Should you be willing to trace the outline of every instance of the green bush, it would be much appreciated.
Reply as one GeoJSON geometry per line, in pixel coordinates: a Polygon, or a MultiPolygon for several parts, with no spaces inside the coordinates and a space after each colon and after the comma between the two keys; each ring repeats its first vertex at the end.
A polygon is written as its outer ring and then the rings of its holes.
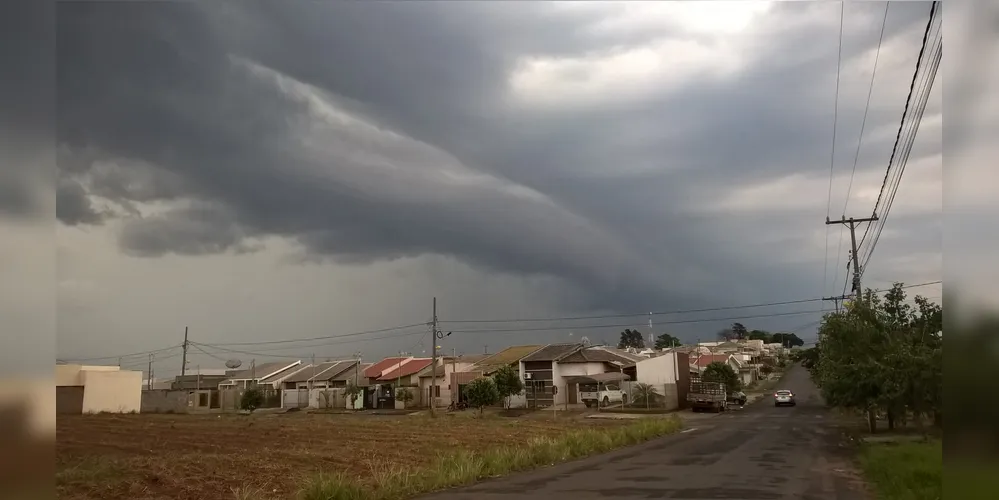
{"type": "Polygon", "coordinates": [[[264,394],[262,390],[258,388],[251,388],[244,391],[240,400],[240,409],[252,412],[263,405],[264,401],[264,394]]]}

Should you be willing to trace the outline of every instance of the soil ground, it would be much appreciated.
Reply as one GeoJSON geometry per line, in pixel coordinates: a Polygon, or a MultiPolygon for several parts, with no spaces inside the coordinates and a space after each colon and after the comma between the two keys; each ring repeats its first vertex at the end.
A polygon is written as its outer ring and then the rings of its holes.
{"type": "Polygon", "coordinates": [[[322,471],[330,473],[342,471],[360,478],[371,478],[377,472],[402,467],[417,467],[428,463],[442,451],[515,445],[535,437],[554,436],[583,427],[623,426],[624,422],[531,414],[513,417],[492,415],[474,419],[472,411],[432,418],[425,416],[313,414],[298,412],[282,414],[252,415],[99,415],[59,416],[57,423],[57,463],[56,486],[59,499],[169,499],[239,498],[240,491],[254,491],[266,498],[292,499],[304,479],[322,471]]]}

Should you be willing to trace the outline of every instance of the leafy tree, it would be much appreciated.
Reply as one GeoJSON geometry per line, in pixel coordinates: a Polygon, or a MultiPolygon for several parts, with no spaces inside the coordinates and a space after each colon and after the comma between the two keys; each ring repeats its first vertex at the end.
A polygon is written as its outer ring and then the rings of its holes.
{"type": "Polygon", "coordinates": [[[405,387],[399,387],[396,392],[396,400],[402,402],[404,407],[408,405],[409,402],[413,401],[414,396],[410,389],[405,387]]]}
{"type": "Polygon", "coordinates": [[[863,410],[867,412],[870,430],[876,429],[875,413],[880,410],[887,414],[889,428],[893,428],[896,420],[910,412],[920,418],[924,415],[934,415],[935,422],[942,422],[942,336],[938,334],[942,325],[942,309],[921,297],[917,297],[915,308],[905,302],[905,294],[901,284],[897,282],[883,299],[867,289],[861,300],[854,301],[842,311],[825,315],[820,330],[821,346],[817,353],[818,362],[813,364],[813,377],[819,385],[828,404],[839,407],[863,410]]]}
{"type": "Polygon", "coordinates": [[[632,348],[641,349],[645,347],[643,336],[639,330],[625,329],[620,335],[620,339],[617,347],[620,349],[632,348]]]}
{"type": "Polygon", "coordinates": [[[802,366],[812,372],[817,365],[820,355],[820,346],[815,346],[801,351],[801,352],[796,355],[796,359],[800,362],[802,366]]]}
{"type": "Polygon", "coordinates": [[[682,345],[682,343],[678,338],[671,335],[667,333],[663,333],[657,337],[654,345],[655,349],[663,349],[671,347],[676,346],[682,345]]]}
{"type": "Polygon", "coordinates": [[[705,369],[701,377],[705,382],[717,382],[724,383],[728,392],[734,392],[742,389],[742,381],[731,365],[721,362],[711,362],[705,369]]]}
{"type": "Polygon", "coordinates": [[[795,333],[775,333],[772,337],[772,343],[780,343],[786,348],[790,348],[796,346],[803,346],[804,341],[798,337],[795,333]]]}
{"type": "Polygon", "coordinates": [[[242,395],[240,401],[240,409],[252,412],[263,405],[264,401],[264,394],[262,390],[254,387],[245,390],[242,395]]]}
{"type": "Polygon", "coordinates": [[[717,338],[720,340],[730,341],[736,339],[734,331],[730,328],[726,328],[717,332],[717,338]]]}
{"type": "Polygon", "coordinates": [[[732,325],[731,329],[734,339],[746,339],[749,333],[747,329],[743,324],[737,322],[732,325]]]}
{"type": "Polygon", "coordinates": [[[511,396],[521,394],[525,388],[524,383],[521,379],[518,371],[508,364],[500,368],[492,377],[501,399],[504,400],[505,407],[509,408],[509,401],[511,396]]]}
{"type": "Polygon", "coordinates": [[[760,340],[766,343],[772,343],[772,335],[770,332],[762,330],[757,330],[753,329],[748,335],[748,339],[753,340],[760,340]]]}
{"type": "Polygon", "coordinates": [[[499,391],[493,379],[488,377],[481,377],[470,382],[465,388],[465,395],[470,405],[479,409],[480,416],[483,412],[485,407],[499,403],[502,399],[499,391]]]}

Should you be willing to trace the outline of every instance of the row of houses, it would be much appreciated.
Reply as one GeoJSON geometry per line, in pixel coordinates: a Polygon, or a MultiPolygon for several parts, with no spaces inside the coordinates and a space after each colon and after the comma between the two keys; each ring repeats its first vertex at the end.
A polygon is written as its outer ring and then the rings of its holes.
{"type": "Polygon", "coordinates": [[[704,343],[675,349],[634,351],[581,343],[563,343],[512,346],[494,354],[445,356],[436,359],[398,355],[367,364],[359,360],[329,360],[311,364],[300,360],[261,363],[242,370],[206,370],[158,382],[141,379],[141,372],[131,372],[112,367],[91,367],[79,365],[57,365],[57,392],[61,393],[56,409],[61,413],[112,411],[174,412],[237,410],[242,394],[251,387],[264,390],[265,406],[286,408],[389,409],[409,407],[446,406],[461,399],[463,387],[476,378],[492,375],[505,366],[513,368],[524,382],[525,391],[505,403],[514,408],[568,408],[580,405],[580,387],[595,384],[613,384],[627,392],[638,383],[653,385],[662,396],[665,408],[679,408],[685,399],[690,377],[716,361],[730,364],[748,385],[760,378],[761,359],[771,354],[770,347],[753,341],[721,343],[704,343]],[[358,387],[357,398],[347,397],[347,387],[358,387]],[[114,393],[128,394],[115,400],[114,393]],[[410,397],[400,398],[401,391],[407,392],[410,397]]]}

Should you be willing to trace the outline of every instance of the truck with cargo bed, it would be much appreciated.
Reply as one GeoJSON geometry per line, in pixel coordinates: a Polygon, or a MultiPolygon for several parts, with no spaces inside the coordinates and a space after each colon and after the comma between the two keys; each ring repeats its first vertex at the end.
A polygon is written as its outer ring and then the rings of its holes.
{"type": "Polygon", "coordinates": [[[691,381],[690,388],[687,395],[687,400],[693,411],[706,411],[720,412],[725,411],[727,407],[727,391],[724,383],[716,382],[707,382],[697,379],[691,381]]]}

